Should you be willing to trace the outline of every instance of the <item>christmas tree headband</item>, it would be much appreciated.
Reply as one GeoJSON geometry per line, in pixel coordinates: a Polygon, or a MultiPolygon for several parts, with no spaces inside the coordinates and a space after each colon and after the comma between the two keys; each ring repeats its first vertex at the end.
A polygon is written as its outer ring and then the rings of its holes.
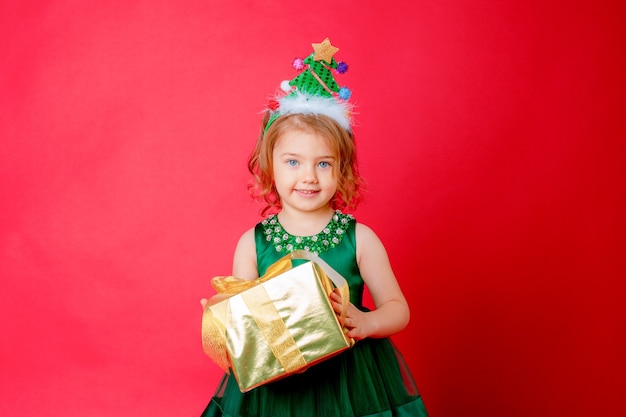
{"type": "Polygon", "coordinates": [[[333,56],[339,49],[332,45],[327,37],[322,43],[312,43],[314,52],[305,59],[295,58],[292,63],[293,68],[301,72],[298,76],[290,81],[286,80],[281,83],[282,93],[271,99],[269,104],[270,118],[265,128],[265,133],[274,121],[281,115],[296,114],[318,114],[327,116],[334,120],[347,131],[351,131],[351,105],[346,101],[350,98],[351,92],[347,87],[339,87],[333,76],[333,72],[340,74],[346,73],[348,66],[343,62],[337,63],[333,56]]]}

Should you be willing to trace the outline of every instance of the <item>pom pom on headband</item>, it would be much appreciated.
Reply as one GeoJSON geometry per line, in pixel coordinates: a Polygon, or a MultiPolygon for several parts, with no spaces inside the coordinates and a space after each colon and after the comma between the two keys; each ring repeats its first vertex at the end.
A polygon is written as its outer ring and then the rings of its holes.
{"type": "Polygon", "coordinates": [[[343,62],[337,63],[332,56],[339,50],[331,44],[327,37],[323,42],[312,44],[314,52],[304,59],[297,58],[292,61],[293,68],[302,72],[295,78],[290,81],[286,80],[281,83],[281,89],[286,93],[271,99],[269,106],[271,116],[265,128],[265,132],[280,115],[295,114],[318,114],[327,116],[333,119],[345,130],[351,131],[351,121],[352,105],[346,101],[351,97],[351,90],[344,86],[340,88],[337,84],[331,71],[342,74],[347,71],[348,65],[343,62]]]}

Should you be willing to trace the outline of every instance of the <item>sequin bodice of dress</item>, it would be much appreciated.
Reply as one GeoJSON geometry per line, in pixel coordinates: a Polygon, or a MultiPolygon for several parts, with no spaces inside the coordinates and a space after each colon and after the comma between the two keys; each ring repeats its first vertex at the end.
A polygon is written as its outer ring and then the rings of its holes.
{"type": "Polygon", "coordinates": [[[355,234],[356,222],[353,216],[336,211],[328,224],[320,233],[310,236],[294,236],[285,231],[275,214],[257,224],[255,232],[255,239],[257,255],[257,261],[259,276],[263,275],[268,267],[286,254],[299,249],[305,250],[317,254],[347,280],[350,288],[350,300],[356,307],[362,307],[362,299],[364,284],[360,274],[356,258],[356,238],[355,234]]]}

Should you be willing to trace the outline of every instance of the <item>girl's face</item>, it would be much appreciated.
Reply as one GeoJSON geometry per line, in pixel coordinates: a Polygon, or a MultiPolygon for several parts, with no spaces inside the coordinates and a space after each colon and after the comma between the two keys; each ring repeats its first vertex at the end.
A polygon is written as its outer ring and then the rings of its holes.
{"type": "Polygon", "coordinates": [[[277,140],[273,150],[273,177],[283,210],[294,210],[302,213],[328,211],[329,203],[337,191],[337,181],[334,173],[336,158],[323,136],[298,130],[290,130],[282,134],[277,140]]]}

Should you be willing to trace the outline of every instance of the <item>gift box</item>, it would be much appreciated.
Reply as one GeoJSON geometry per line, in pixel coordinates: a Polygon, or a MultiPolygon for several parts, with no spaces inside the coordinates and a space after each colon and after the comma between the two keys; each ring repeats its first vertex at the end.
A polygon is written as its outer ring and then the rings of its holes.
{"type": "Polygon", "coordinates": [[[337,287],[341,293],[343,302],[342,316],[344,315],[349,301],[348,286],[344,278],[316,255],[303,251],[294,251],[271,266],[263,277],[251,281],[230,277],[216,277],[211,281],[218,294],[211,298],[204,309],[202,324],[203,351],[226,371],[232,370],[242,392],[295,373],[302,372],[311,366],[353,346],[354,340],[347,335],[330,303],[329,294],[337,287]],[[294,267],[292,259],[304,259],[310,261],[294,267]]]}

